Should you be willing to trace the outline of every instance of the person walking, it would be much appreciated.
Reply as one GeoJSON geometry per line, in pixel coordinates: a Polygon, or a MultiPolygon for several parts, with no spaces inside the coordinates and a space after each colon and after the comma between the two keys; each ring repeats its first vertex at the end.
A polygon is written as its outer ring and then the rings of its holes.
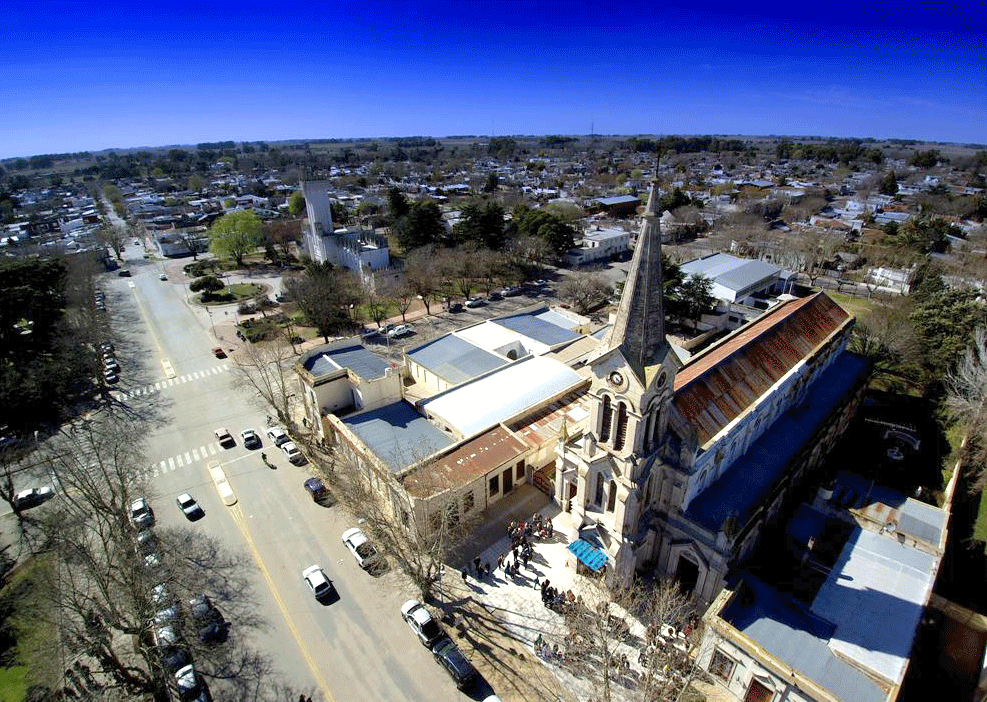
{"type": "Polygon", "coordinates": [[[481,560],[479,556],[475,556],[473,560],[473,564],[475,573],[478,578],[481,574],[480,568],[481,566],[481,560]]]}
{"type": "Polygon", "coordinates": [[[464,568],[461,573],[464,584],[467,584],[468,572],[466,568],[464,568]]]}
{"type": "Polygon", "coordinates": [[[522,554],[522,561],[525,568],[527,568],[529,559],[529,556],[530,552],[526,550],[522,554]]]}
{"type": "Polygon", "coordinates": [[[489,577],[491,572],[491,566],[489,562],[486,562],[484,566],[484,573],[485,577],[489,577]]]}
{"type": "Polygon", "coordinates": [[[504,560],[504,555],[499,555],[497,561],[497,567],[498,569],[502,569],[504,560]]]}

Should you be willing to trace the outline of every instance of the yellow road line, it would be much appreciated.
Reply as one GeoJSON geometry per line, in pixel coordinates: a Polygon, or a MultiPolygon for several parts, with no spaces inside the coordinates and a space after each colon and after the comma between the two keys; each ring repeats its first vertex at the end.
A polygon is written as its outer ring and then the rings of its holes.
{"type": "Polygon", "coordinates": [[[153,326],[141,300],[137,292],[136,287],[131,281],[131,285],[134,292],[134,296],[141,314],[144,319],[149,332],[162,360],[161,362],[167,379],[171,379],[177,376],[165,354],[164,350],[155,333],[153,326]]]}
{"type": "Polygon", "coordinates": [[[249,532],[241,507],[237,504],[229,508],[229,512],[246,540],[257,564],[265,578],[271,592],[281,611],[282,615],[317,682],[328,702],[333,702],[333,698],[330,693],[326,682],[303,641],[301,636],[290,617],[285,604],[280,596],[273,580],[261,557],[249,532]]]}

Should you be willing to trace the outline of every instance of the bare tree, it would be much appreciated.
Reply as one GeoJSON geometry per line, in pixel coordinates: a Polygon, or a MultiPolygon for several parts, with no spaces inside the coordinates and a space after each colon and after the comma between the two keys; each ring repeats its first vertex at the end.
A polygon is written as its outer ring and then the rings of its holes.
{"type": "Polygon", "coordinates": [[[260,408],[273,411],[289,432],[293,433],[296,428],[292,418],[291,401],[297,387],[297,378],[293,369],[294,355],[292,348],[278,340],[269,343],[257,344],[248,343],[234,358],[235,370],[240,385],[254,391],[251,396],[260,408]]]}
{"type": "Polygon", "coordinates": [[[392,307],[392,301],[388,295],[390,286],[384,284],[363,285],[363,299],[372,320],[377,324],[378,328],[382,327],[382,322],[387,318],[392,307]]]}
{"type": "Polygon", "coordinates": [[[98,230],[97,236],[99,241],[105,246],[109,246],[113,251],[118,260],[122,260],[122,251],[125,244],[126,234],[126,230],[119,226],[111,223],[107,223],[98,230]]]}
{"type": "Polygon", "coordinates": [[[602,579],[591,582],[590,590],[576,600],[567,600],[563,608],[568,629],[566,640],[565,657],[579,675],[589,680],[596,698],[601,702],[632,700],[642,702],[672,702],[679,699],[689,684],[694,667],[689,651],[700,639],[692,602],[681,591],[676,582],[639,583],[627,588],[608,589],[602,579]]]}
{"type": "Polygon", "coordinates": [[[566,277],[559,287],[558,294],[561,299],[576,309],[580,314],[584,314],[607,301],[612,292],[612,287],[602,274],[595,272],[579,272],[566,277]]]}
{"type": "Polygon", "coordinates": [[[405,263],[405,280],[410,290],[423,301],[426,311],[430,316],[430,304],[436,299],[441,283],[438,267],[437,252],[435,246],[426,246],[414,250],[408,253],[405,263]]]}
{"type": "Polygon", "coordinates": [[[179,238],[185,245],[193,256],[193,260],[197,260],[198,253],[207,250],[202,241],[201,233],[191,229],[185,229],[180,232],[179,238]]]}
{"type": "Polygon", "coordinates": [[[966,439],[967,460],[970,465],[975,489],[982,490],[987,484],[987,471],[984,466],[987,462],[987,331],[982,327],[974,332],[972,342],[955,369],[946,376],[946,401],[947,407],[954,420],[960,422],[967,434],[966,439]]]}
{"type": "MultiPolygon", "coordinates": [[[[433,465],[427,458],[413,461],[415,467],[401,485],[391,471],[376,461],[359,457],[338,445],[334,451],[334,469],[323,471],[323,477],[337,496],[361,521],[362,529],[384,554],[401,568],[419,590],[424,600],[430,599],[441,578],[443,566],[449,559],[455,547],[474,531],[479,519],[478,509],[472,509],[464,515],[455,501],[432,506],[432,500],[416,508],[409,497],[408,489],[420,496],[437,494],[445,489],[439,478],[431,469],[433,465]]],[[[424,450],[410,451],[408,455],[425,454],[424,450]]]]}
{"type": "Polygon", "coordinates": [[[402,322],[406,322],[406,315],[412,305],[417,297],[415,290],[411,287],[406,279],[396,280],[390,277],[383,286],[385,295],[397,309],[402,317],[402,322]]]}

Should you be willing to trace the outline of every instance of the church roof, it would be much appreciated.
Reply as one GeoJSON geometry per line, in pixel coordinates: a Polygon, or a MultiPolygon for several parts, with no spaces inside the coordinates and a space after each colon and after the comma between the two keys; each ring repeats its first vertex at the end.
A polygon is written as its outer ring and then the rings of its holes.
{"type": "Polygon", "coordinates": [[[851,316],[823,292],[811,296],[786,302],[692,360],[679,370],[675,378],[674,406],[687,422],[695,427],[700,447],[706,443],[755,402],[799,362],[810,356],[816,347],[849,322],[851,316]]]}

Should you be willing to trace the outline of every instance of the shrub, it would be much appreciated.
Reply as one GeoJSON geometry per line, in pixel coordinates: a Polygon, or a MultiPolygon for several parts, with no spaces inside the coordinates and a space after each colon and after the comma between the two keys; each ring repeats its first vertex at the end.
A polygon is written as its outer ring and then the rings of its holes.
{"type": "Polygon", "coordinates": [[[206,275],[215,269],[215,262],[211,260],[203,260],[187,264],[183,269],[187,275],[197,277],[206,275]]]}
{"type": "Polygon", "coordinates": [[[241,303],[238,307],[238,313],[242,315],[256,313],[256,309],[254,305],[248,301],[246,301],[241,303]]]}
{"type": "Polygon", "coordinates": [[[221,290],[225,287],[222,281],[216,277],[211,275],[207,275],[194,280],[190,285],[190,291],[195,292],[203,291],[210,292],[215,292],[221,290]]]}

